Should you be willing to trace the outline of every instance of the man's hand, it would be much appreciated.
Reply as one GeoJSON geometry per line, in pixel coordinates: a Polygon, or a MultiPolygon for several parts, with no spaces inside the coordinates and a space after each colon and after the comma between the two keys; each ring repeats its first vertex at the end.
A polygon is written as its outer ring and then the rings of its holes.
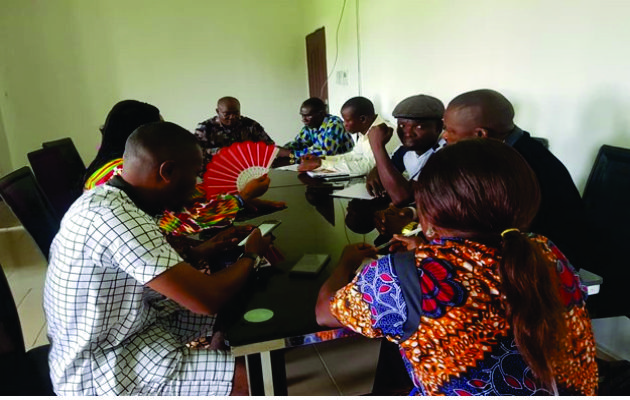
{"type": "Polygon", "coordinates": [[[265,200],[265,199],[256,198],[251,200],[247,204],[247,208],[254,210],[252,211],[257,211],[261,208],[267,210],[278,210],[282,209],[287,208],[286,202],[282,201],[265,200]]]}
{"type": "Polygon", "coordinates": [[[321,158],[317,156],[313,155],[306,155],[301,158],[301,162],[298,167],[298,171],[310,171],[320,167],[322,163],[321,162],[321,158]]]}
{"type": "Polygon", "coordinates": [[[196,259],[204,259],[209,257],[222,251],[228,250],[233,247],[250,233],[254,227],[253,225],[243,225],[239,226],[233,226],[221,232],[190,250],[190,255],[196,259]]]}
{"type": "Polygon", "coordinates": [[[277,154],[277,157],[289,157],[291,153],[292,152],[288,149],[280,147],[278,147],[279,150],[277,154]]]}
{"type": "Polygon", "coordinates": [[[262,196],[269,188],[270,180],[267,174],[260,177],[250,180],[239,194],[243,200],[246,203],[255,198],[262,196]]]}
{"type": "Polygon", "coordinates": [[[393,133],[393,128],[389,127],[384,123],[379,124],[379,125],[371,127],[368,134],[369,141],[372,147],[384,147],[389,141],[392,137],[393,133]]]}
{"type": "Polygon", "coordinates": [[[388,209],[375,212],[375,225],[380,234],[386,235],[388,236],[401,233],[403,227],[414,220],[413,217],[413,211],[409,208],[398,208],[391,204],[388,209]]]}
{"type": "Polygon", "coordinates": [[[352,244],[345,247],[341,256],[339,264],[352,269],[353,270],[357,268],[365,258],[377,258],[377,251],[375,247],[364,243],[358,244],[352,244]]]}
{"type": "Polygon", "coordinates": [[[368,174],[366,178],[366,187],[369,194],[375,197],[386,197],[387,193],[383,186],[379,176],[377,168],[375,166],[368,174]]]}
{"type": "Polygon", "coordinates": [[[262,256],[267,253],[270,244],[272,239],[271,236],[267,235],[263,237],[261,234],[260,229],[256,228],[251,233],[244,247],[244,251],[262,256]]]}

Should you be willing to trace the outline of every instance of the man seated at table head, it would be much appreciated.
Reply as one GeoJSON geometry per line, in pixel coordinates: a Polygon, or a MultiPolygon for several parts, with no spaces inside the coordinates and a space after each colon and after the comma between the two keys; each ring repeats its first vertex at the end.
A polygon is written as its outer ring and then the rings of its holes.
{"type": "Polygon", "coordinates": [[[297,162],[300,157],[308,154],[316,156],[333,155],[346,153],[353,149],[354,143],[350,133],[346,131],[342,119],[327,113],[327,107],[323,100],[314,97],[308,99],[303,102],[300,108],[300,113],[304,126],[293,141],[289,142],[281,147],[278,157],[289,157],[291,163],[297,162]]]}
{"type": "MultiPolygon", "coordinates": [[[[364,97],[358,96],[347,100],[341,108],[341,113],[345,130],[351,133],[355,144],[352,151],[344,154],[331,156],[320,156],[309,155],[303,156],[298,170],[303,171],[313,170],[318,168],[350,174],[365,175],[375,166],[375,162],[368,138],[368,132],[372,127],[384,123],[391,126],[388,122],[375,113],[374,105],[370,100],[364,97]]],[[[397,139],[388,141],[387,148],[391,154],[399,143],[397,139]]]]}
{"type": "Polygon", "coordinates": [[[59,395],[224,395],[247,392],[244,364],[235,361],[229,351],[187,348],[186,342],[212,333],[216,313],[243,286],[257,259],[269,247],[269,238],[260,236],[260,230],[255,230],[245,246],[245,253],[238,261],[216,274],[205,275],[186,263],[167,242],[153,218],[167,208],[176,209],[182,206],[194,190],[198,170],[202,167],[202,153],[194,137],[184,128],[169,122],[156,122],[139,127],[128,139],[123,157],[125,166],[121,175],[83,194],[69,209],[53,242],[45,285],[44,304],[51,347],[49,358],[51,376],[55,392],[59,395]]]}
{"type": "Polygon", "coordinates": [[[449,103],[444,115],[444,138],[449,145],[464,139],[476,137],[499,140],[511,146],[521,154],[536,174],[541,189],[541,204],[537,215],[530,227],[531,231],[546,236],[562,249],[577,268],[586,267],[590,261],[589,245],[585,241],[589,234],[584,215],[584,207],[579,193],[566,167],[543,145],[513,123],[514,109],[509,100],[499,92],[488,89],[480,89],[458,95],[449,103]]]}
{"type": "Polygon", "coordinates": [[[239,100],[233,97],[226,96],[218,99],[216,111],[217,115],[209,119],[198,124],[195,133],[199,143],[203,150],[204,156],[204,165],[210,161],[213,155],[217,153],[221,148],[226,147],[236,142],[251,141],[257,142],[261,141],[270,144],[275,144],[259,123],[252,119],[241,115],[241,108],[239,100]]]}

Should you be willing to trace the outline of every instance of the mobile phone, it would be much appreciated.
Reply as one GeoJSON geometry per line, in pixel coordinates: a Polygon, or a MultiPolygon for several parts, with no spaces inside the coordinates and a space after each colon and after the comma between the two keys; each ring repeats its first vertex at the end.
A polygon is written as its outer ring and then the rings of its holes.
{"type": "MultiPolygon", "coordinates": [[[[264,236],[269,233],[278,226],[281,222],[282,221],[276,220],[268,220],[263,222],[256,228],[259,228],[261,232],[261,236],[264,236]]],[[[238,246],[244,246],[248,239],[251,234],[251,233],[239,243],[238,246]]]]}
{"type": "Polygon", "coordinates": [[[318,274],[324,267],[328,262],[331,257],[327,254],[304,254],[300,260],[293,266],[290,272],[291,275],[295,275],[314,276],[318,274]]]}

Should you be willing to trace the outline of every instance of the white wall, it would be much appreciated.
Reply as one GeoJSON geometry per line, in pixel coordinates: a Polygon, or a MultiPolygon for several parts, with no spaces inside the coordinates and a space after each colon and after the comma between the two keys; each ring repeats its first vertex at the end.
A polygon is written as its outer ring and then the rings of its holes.
{"type": "Polygon", "coordinates": [[[2,117],[2,113],[0,109],[0,176],[3,176],[7,174],[12,171],[12,167],[8,145],[4,128],[4,123],[2,117]]]}
{"type": "Polygon", "coordinates": [[[630,11],[630,0],[572,0],[527,1],[509,0],[346,0],[337,42],[336,32],[344,0],[205,0],[160,1],[154,0],[3,0],[0,4],[0,110],[3,124],[0,128],[0,147],[5,134],[13,168],[26,164],[26,153],[49,139],[71,135],[86,160],[92,159],[99,141],[97,129],[114,102],[128,97],[158,104],[165,117],[190,129],[213,112],[215,99],[226,94],[241,98],[244,114],[259,120],[279,143],[291,139],[301,126],[296,112],[307,94],[304,36],[322,26],[326,28],[331,113],[337,114],[345,99],[361,94],[372,99],[378,111],[388,118],[397,102],[412,94],[429,93],[447,102],[460,92],[486,87],[501,91],[516,105],[516,123],[536,136],[548,137],[552,150],[565,164],[582,190],[598,148],[604,143],[630,148],[630,79],[630,29],[626,21],[630,11]],[[346,85],[336,82],[336,71],[346,71],[348,78],[346,85]]]}
{"type": "MultiPolygon", "coordinates": [[[[340,31],[341,47],[346,55],[337,64],[337,70],[348,70],[351,81],[347,87],[332,81],[330,87],[331,109],[336,111],[346,98],[359,92],[371,99],[388,119],[396,103],[411,94],[424,93],[434,95],[446,104],[459,93],[480,88],[492,88],[505,94],[515,105],[517,124],[534,135],[549,138],[551,150],[565,163],[580,190],[582,190],[598,149],[604,143],[630,148],[630,78],[630,27],[627,22],[630,11],[630,0],[553,0],[548,1],[450,0],[348,0],[340,31]],[[357,18],[360,60],[357,64],[357,18]],[[358,80],[357,65],[362,71],[358,80]]],[[[332,68],[331,53],[335,46],[334,36],[343,0],[321,0],[310,6],[321,10],[313,13],[312,24],[326,26],[329,68],[332,68]]]]}
{"type": "Polygon", "coordinates": [[[283,143],[293,137],[301,127],[298,111],[300,103],[308,97],[306,73],[302,3],[291,0],[184,0],[178,1],[142,0],[2,0],[0,7],[0,108],[3,118],[4,133],[13,168],[27,164],[26,153],[41,146],[42,141],[71,136],[86,162],[93,158],[100,140],[98,128],[104,121],[107,113],[117,101],[130,98],[148,102],[159,107],[164,117],[191,130],[201,121],[213,115],[217,98],[231,94],[241,100],[243,114],[258,120],[277,142],[283,143]]]}

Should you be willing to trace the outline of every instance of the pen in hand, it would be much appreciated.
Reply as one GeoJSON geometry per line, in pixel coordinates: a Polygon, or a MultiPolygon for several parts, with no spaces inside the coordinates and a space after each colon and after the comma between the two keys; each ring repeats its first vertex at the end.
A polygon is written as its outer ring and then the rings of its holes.
{"type": "MultiPolygon", "coordinates": [[[[385,248],[387,248],[397,241],[396,239],[393,239],[389,241],[376,247],[376,250],[379,251],[385,248]]],[[[419,225],[417,228],[404,234],[403,235],[403,236],[408,237],[415,235],[416,235],[422,231],[422,229],[419,225]]]]}

